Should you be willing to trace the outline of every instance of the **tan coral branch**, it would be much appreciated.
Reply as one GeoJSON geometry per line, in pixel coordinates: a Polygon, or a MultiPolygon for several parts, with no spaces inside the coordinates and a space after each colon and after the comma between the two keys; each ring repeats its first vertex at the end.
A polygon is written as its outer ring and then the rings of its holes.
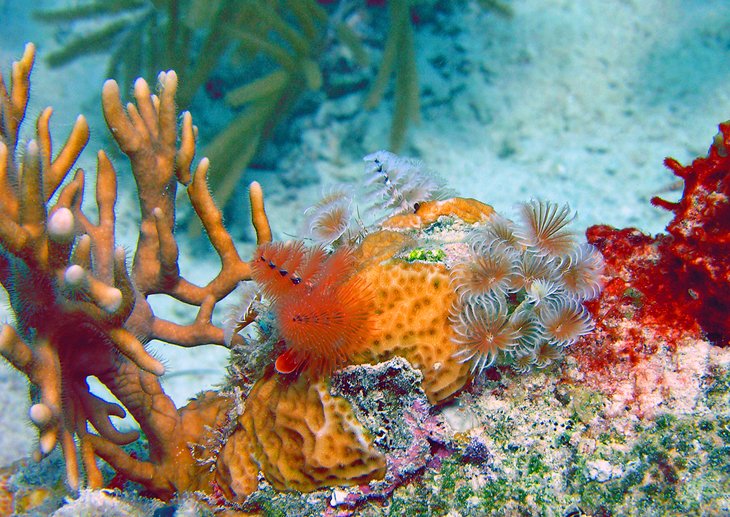
{"type": "MultiPolygon", "coordinates": [[[[128,157],[138,189],[141,219],[137,248],[131,270],[127,267],[125,251],[115,244],[117,172],[106,153],[98,153],[96,181],[97,223],[89,221],[82,207],[85,173],[79,169],[70,181],[65,181],[89,138],[85,118],[79,117],[67,140],[54,159],[50,127],[51,109],[44,110],[37,123],[37,139],[26,144],[22,168],[16,165],[16,136],[26,108],[34,50],[31,44],[13,69],[10,91],[0,79],[0,113],[2,117],[0,157],[0,280],[9,293],[17,327],[5,326],[0,333],[0,353],[38,388],[29,417],[40,433],[38,457],[46,455],[59,443],[64,455],[69,486],[74,490],[82,484],[81,465],[88,485],[96,489],[104,483],[95,457],[105,458],[119,472],[141,482],[160,497],[170,497],[177,491],[207,488],[211,481],[209,467],[197,463],[190,451],[191,445],[204,442],[210,433],[220,435],[231,406],[229,398],[209,393],[179,411],[162,389],[158,378],[164,371],[163,365],[146,351],[145,344],[154,337],[185,346],[224,342],[223,331],[210,321],[216,304],[242,280],[250,278],[250,266],[240,258],[204,183],[208,160],[201,160],[192,172],[196,131],[189,114],[183,115],[180,148],[176,148],[177,133],[175,101],[177,77],[173,71],[159,75],[159,96],[153,95],[144,80],[135,82],[135,104],[122,105],[117,84],[108,80],[101,93],[104,115],[118,145],[128,157]],[[175,235],[175,195],[178,181],[188,186],[188,194],[221,260],[221,271],[206,286],[195,286],[180,276],[175,235]],[[146,297],[159,293],[188,301],[199,308],[195,321],[186,325],[156,317],[146,297]],[[150,461],[136,461],[118,447],[136,438],[136,432],[119,432],[110,418],[123,416],[126,410],[136,419],[149,442],[150,461]],[[122,405],[110,403],[91,393],[85,379],[93,375],[114,394],[122,405]],[[49,207],[49,199],[57,189],[55,205],[49,207]]],[[[259,185],[251,188],[252,216],[260,243],[272,238],[259,185]]]]}

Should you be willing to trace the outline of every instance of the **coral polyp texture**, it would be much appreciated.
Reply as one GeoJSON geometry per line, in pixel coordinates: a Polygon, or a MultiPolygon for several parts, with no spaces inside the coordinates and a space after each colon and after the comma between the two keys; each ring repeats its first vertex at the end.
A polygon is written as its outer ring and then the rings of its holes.
{"type": "MultiPolygon", "coordinates": [[[[65,145],[53,156],[48,109],[39,116],[35,138],[20,146],[18,137],[27,106],[34,47],[29,44],[7,83],[0,77],[0,281],[8,292],[14,320],[0,331],[0,353],[32,382],[30,419],[39,430],[39,465],[55,465],[57,443],[63,454],[67,486],[78,499],[66,505],[67,514],[92,508],[148,514],[170,501],[181,510],[234,514],[349,515],[356,513],[473,514],[624,514],[656,503],[672,514],[728,514],[727,492],[730,354],[727,342],[729,124],[724,123],[708,154],[686,168],[669,159],[668,166],[686,181],[680,202],[653,201],[677,214],[666,234],[651,238],[634,229],[588,228],[586,243],[569,226],[574,216],[568,206],[534,199],[520,205],[514,222],[477,200],[449,196],[441,181],[418,162],[382,150],[366,157],[361,189],[333,187],[303,218],[304,238],[274,243],[260,184],[250,185],[251,216],[258,243],[249,261],[241,258],[205,183],[209,160],[195,160],[195,130],[189,112],[178,118],[174,98],[178,79],[173,71],[160,74],[157,95],[140,79],[134,84],[135,103],[123,107],[115,81],[105,82],[101,101],[106,122],[135,179],[140,211],[139,237],[131,263],[115,241],[117,170],[105,152],[98,152],[96,195],[98,222],[91,222],[82,206],[85,172],[71,170],[89,140],[86,121],[79,117],[65,145]],[[151,339],[186,347],[213,343],[231,348],[226,383],[177,408],[159,384],[165,367],[144,348],[151,339]],[[181,184],[221,263],[208,284],[198,287],[181,276],[174,199],[181,184]],[[198,309],[192,324],[157,317],[147,298],[162,294],[198,309]],[[213,310],[237,287],[239,298],[219,327],[213,323],[213,310]],[[96,377],[120,402],[111,403],[90,390],[87,377],[96,377]],[[117,430],[112,420],[129,412],[142,432],[117,430]],[[127,481],[142,484],[146,500],[127,481]],[[133,443],[142,434],[147,448],[133,443]],[[96,464],[105,461],[114,477],[96,464]]],[[[60,498],[23,462],[0,472],[0,507],[13,511],[52,511],[60,498]]]]}

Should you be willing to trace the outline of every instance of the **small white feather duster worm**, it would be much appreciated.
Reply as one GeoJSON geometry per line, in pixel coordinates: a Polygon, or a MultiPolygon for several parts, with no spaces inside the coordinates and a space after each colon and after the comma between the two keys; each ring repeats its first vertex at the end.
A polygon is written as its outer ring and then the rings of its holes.
{"type": "Polygon", "coordinates": [[[407,157],[401,157],[387,151],[378,151],[365,157],[366,166],[365,171],[365,184],[369,190],[368,194],[369,200],[375,207],[388,211],[392,215],[414,211],[418,203],[441,198],[445,193],[443,181],[434,174],[425,170],[421,162],[407,157]]]}
{"type": "Polygon", "coordinates": [[[353,216],[352,206],[353,202],[353,194],[346,188],[337,188],[325,193],[319,202],[305,211],[304,228],[305,234],[315,242],[325,245],[330,245],[342,237],[351,227],[353,216]]]}

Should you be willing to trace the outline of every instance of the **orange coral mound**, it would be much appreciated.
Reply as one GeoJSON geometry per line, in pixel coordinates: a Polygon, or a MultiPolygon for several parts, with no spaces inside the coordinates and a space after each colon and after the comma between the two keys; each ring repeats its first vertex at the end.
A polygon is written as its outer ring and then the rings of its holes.
{"type": "Polygon", "coordinates": [[[219,487],[229,500],[241,500],[256,490],[258,469],[253,460],[259,465],[267,480],[278,490],[296,490],[305,492],[326,486],[356,485],[384,477],[386,468],[385,456],[373,447],[368,431],[354,418],[351,406],[345,399],[331,395],[323,379],[313,383],[303,376],[296,379],[284,378],[269,371],[256,384],[247,398],[245,411],[238,419],[236,431],[228,439],[220,455],[215,476],[219,487]]]}
{"type": "Polygon", "coordinates": [[[494,209],[490,206],[470,198],[452,198],[444,200],[429,201],[421,203],[413,213],[395,215],[381,224],[384,229],[424,228],[434,223],[442,216],[457,217],[469,224],[486,220],[494,214],[494,209]]]}
{"type": "Polygon", "coordinates": [[[463,388],[470,379],[468,364],[460,363],[454,355],[458,349],[453,341],[454,334],[448,319],[449,310],[456,296],[449,284],[448,270],[441,264],[413,263],[392,260],[387,263],[375,265],[362,272],[363,277],[372,282],[376,295],[378,307],[376,311],[377,329],[368,345],[368,360],[380,362],[396,356],[404,357],[425,376],[422,385],[431,403],[435,404],[444,401],[463,388]]]}

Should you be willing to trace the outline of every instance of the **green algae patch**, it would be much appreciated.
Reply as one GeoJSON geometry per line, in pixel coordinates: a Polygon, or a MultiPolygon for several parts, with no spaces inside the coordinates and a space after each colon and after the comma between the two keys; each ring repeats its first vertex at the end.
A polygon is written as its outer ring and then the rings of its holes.
{"type": "Polygon", "coordinates": [[[644,293],[637,289],[633,287],[629,287],[624,291],[623,295],[631,300],[632,305],[636,308],[642,308],[643,304],[644,293]]]}
{"type": "Polygon", "coordinates": [[[439,263],[444,262],[446,255],[442,249],[435,249],[415,248],[408,253],[404,258],[405,261],[410,262],[414,262],[419,261],[433,263],[439,263]]]}
{"type": "Polygon", "coordinates": [[[714,377],[710,379],[711,383],[707,390],[707,407],[711,409],[717,408],[721,408],[725,410],[730,406],[730,370],[722,370],[714,372],[714,377]]]}
{"type": "Polygon", "coordinates": [[[714,423],[706,418],[683,418],[664,414],[656,419],[653,427],[645,428],[630,450],[606,449],[601,452],[616,469],[608,475],[595,469],[595,454],[590,457],[578,454],[576,458],[576,473],[570,481],[569,491],[573,491],[581,499],[580,507],[592,512],[606,510],[615,515],[630,514],[635,511],[674,514],[724,513],[730,502],[730,447],[725,445],[718,431],[726,417],[719,417],[714,423]]]}
{"type": "Polygon", "coordinates": [[[587,424],[604,409],[604,398],[599,394],[583,388],[575,387],[570,392],[570,400],[569,407],[573,412],[574,420],[587,424]]]}

